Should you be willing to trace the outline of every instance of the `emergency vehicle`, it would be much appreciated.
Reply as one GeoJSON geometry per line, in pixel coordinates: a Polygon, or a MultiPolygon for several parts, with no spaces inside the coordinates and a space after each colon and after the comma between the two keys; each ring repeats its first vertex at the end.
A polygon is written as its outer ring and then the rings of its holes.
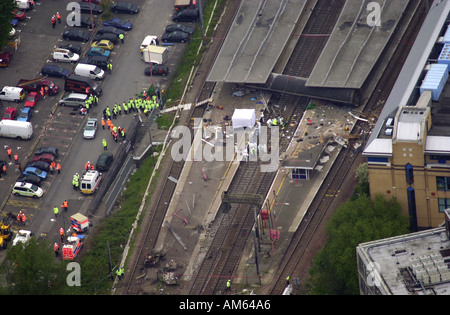
{"type": "Polygon", "coordinates": [[[74,230],[78,233],[83,233],[88,231],[91,224],[86,216],[83,215],[79,213],[75,213],[77,214],[72,215],[70,219],[71,219],[71,225],[74,230]]]}
{"type": "Polygon", "coordinates": [[[81,185],[80,185],[82,194],[87,194],[87,195],[95,193],[95,192],[98,188],[102,177],[102,174],[95,170],[88,170],[83,176],[81,180],[81,185]]]}
{"type": "Polygon", "coordinates": [[[63,246],[62,257],[64,260],[73,260],[77,257],[80,252],[83,245],[84,237],[84,235],[78,235],[76,236],[69,236],[67,239],[67,244],[66,242],[63,246]]]}

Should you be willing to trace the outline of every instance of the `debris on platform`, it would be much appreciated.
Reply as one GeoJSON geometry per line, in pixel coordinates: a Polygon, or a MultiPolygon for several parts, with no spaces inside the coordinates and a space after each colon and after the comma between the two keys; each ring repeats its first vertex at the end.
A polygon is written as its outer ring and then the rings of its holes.
{"type": "Polygon", "coordinates": [[[168,285],[176,285],[178,284],[177,280],[178,280],[177,274],[176,276],[175,272],[169,272],[159,271],[158,274],[158,279],[162,282],[168,285]]]}
{"type": "Polygon", "coordinates": [[[162,251],[155,251],[157,252],[153,252],[146,256],[144,264],[145,268],[156,267],[159,265],[160,260],[164,258],[167,253],[168,252],[162,251]]]}

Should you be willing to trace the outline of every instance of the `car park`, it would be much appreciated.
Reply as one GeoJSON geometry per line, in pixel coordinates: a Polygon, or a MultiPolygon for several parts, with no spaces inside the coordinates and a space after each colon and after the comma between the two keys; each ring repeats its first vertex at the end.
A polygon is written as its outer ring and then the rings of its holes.
{"type": "Polygon", "coordinates": [[[34,151],[34,155],[36,155],[45,154],[45,153],[53,155],[56,159],[57,158],[59,153],[59,149],[57,147],[51,146],[44,146],[46,147],[41,147],[37,149],[34,151]]]}
{"type": "Polygon", "coordinates": [[[64,31],[62,35],[63,39],[66,40],[70,40],[79,41],[88,42],[90,38],[90,34],[84,31],[77,29],[69,29],[65,31],[64,31]]]}
{"type": "Polygon", "coordinates": [[[88,56],[100,56],[109,57],[111,53],[109,50],[104,50],[106,49],[96,47],[92,47],[87,53],[88,56]]]}
{"type": "Polygon", "coordinates": [[[0,91],[0,100],[9,101],[19,102],[23,100],[25,96],[25,91],[23,88],[6,86],[0,91]]]}
{"type": "Polygon", "coordinates": [[[85,2],[81,2],[80,4],[79,2],[80,8],[80,12],[83,13],[91,14],[98,15],[102,14],[102,8],[98,5],[85,2]]]}
{"type": "Polygon", "coordinates": [[[33,162],[39,161],[43,161],[49,164],[50,164],[55,161],[55,157],[51,154],[47,153],[44,153],[40,154],[35,154],[32,159],[33,162]]]}
{"type": "Polygon", "coordinates": [[[43,75],[53,77],[65,78],[69,76],[71,72],[70,71],[70,70],[60,67],[62,66],[54,65],[45,65],[41,70],[41,75],[43,75]]]}
{"type": "Polygon", "coordinates": [[[95,65],[105,71],[107,70],[107,67],[109,62],[109,58],[104,56],[87,56],[89,57],[82,58],[79,63],[95,65]]]}
{"type": "Polygon", "coordinates": [[[23,175],[33,175],[37,176],[43,180],[45,180],[47,176],[47,172],[41,170],[35,167],[26,167],[23,173],[23,175]]]}
{"type": "Polygon", "coordinates": [[[94,37],[93,41],[107,40],[111,41],[114,45],[118,43],[118,37],[116,34],[110,33],[104,33],[102,34],[96,34],[94,37]]]}
{"type": "Polygon", "coordinates": [[[24,107],[20,112],[17,118],[17,121],[30,121],[33,113],[33,109],[29,107],[24,107]]]}
{"type": "Polygon", "coordinates": [[[114,35],[119,36],[120,34],[124,34],[124,31],[112,26],[102,26],[104,27],[99,28],[97,32],[99,34],[103,34],[107,33],[114,34],[114,35]]]}
{"type": "Polygon", "coordinates": [[[132,23],[119,18],[115,18],[111,19],[104,21],[103,25],[106,26],[112,26],[122,30],[128,31],[132,29],[133,27],[132,23]]]}
{"type": "Polygon", "coordinates": [[[36,105],[40,97],[40,95],[36,92],[30,92],[26,98],[25,101],[24,106],[27,107],[34,108],[36,105]]]}
{"type": "Polygon", "coordinates": [[[61,45],[58,47],[62,49],[66,49],[76,54],[80,55],[82,51],[82,49],[81,45],[72,43],[68,43],[70,44],[61,45]]]}
{"type": "Polygon", "coordinates": [[[139,11],[139,6],[126,2],[116,2],[111,5],[110,9],[113,13],[132,14],[137,14],[139,11]]]}
{"type": "Polygon", "coordinates": [[[161,41],[164,42],[179,42],[184,43],[188,41],[189,39],[189,34],[187,33],[182,32],[178,31],[173,31],[175,32],[165,33],[161,36],[161,41]]]}
{"type": "Polygon", "coordinates": [[[196,22],[198,21],[200,17],[199,10],[197,9],[187,9],[179,11],[178,11],[173,14],[172,19],[175,22],[196,22]]]}
{"type": "Polygon", "coordinates": [[[96,164],[96,169],[103,172],[108,170],[112,164],[113,160],[113,154],[108,152],[103,152],[99,157],[96,164]]]}
{"type": "Polygon", "coordinates": [[[151,66],[153,67],[146,67],[145,70],[145,75],[149,76],[152,75],[160,76],[164,76],[168,75],[169,71],[168,67],[165,65],[159,64],[155,64],[151,66]],[[150,70],[151,68],[151,72],[150,70]]]}
{"type": "Polygon", "coordinates": [[[7,108],[6,108],[2,117],[2,120],[14,120],[16,116],[17,113],[17,109],[15,108],[9,107],[7,108]]]}
{"type": "Polygon", "coordinates": [[[83,138],[88,139],[94,139],[96,134],[97,128],[97,122],[98,122],[96,118],[88,118],[88,119],[85,126],[83,130],[83,138]]]}
{"type": "Polygon", "coordinates": [[[17,181],[22,182],[30,183],[35,185],[40,186],[42,181],[42,179],[37,176],[33,175],[21,175],[17,181]]]}
{"type": "Polygon", "coordinates": [[[107,40],[99,40],[101,41],[96,41],[92,43],[91,47],[104,48],[102,49],[108,50],[112,50],[114,49],[114,45],[111,41],[107,40]]]}
{"type": "Polygon", "coordinates": [[[42,161],[33,161],[35,162],[31,162],[27,163],[26,167],[35,167],[43,171],[48,172],[50,171],[50,164],[46,162],[42,161]]]}
{"type": "Polygon", "coordinates": [[[178,23],[179,24],[170,24],[166,26],[165,31],[165,32],[170,33],[170,32],[179,31],[187,33],[191,36],[194,32],[194,27],[193,27],[178,23]]]}
{"type": "Polygon", "coordinates": [[[40,198],[43,194],[43,190],[39,187],[36,185],[30,183],[22,182],[16,182],[12,190],[12,192],[14,195],[31,197],[36,198],[40,198]]]}

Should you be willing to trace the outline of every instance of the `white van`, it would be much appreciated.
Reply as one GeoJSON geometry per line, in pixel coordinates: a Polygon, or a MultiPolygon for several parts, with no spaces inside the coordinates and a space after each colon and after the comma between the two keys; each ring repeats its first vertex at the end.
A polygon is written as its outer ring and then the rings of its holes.
{"type": "Polygon", "coordinates": [[[59,62],[57,61],[64,62],[69,62],[73,63],[78,62],[78,61],[80,57],[78,54],[74,53],[69,50],[65,49],[58,48],[53,50],[52,55],[54,61],[59,62]]]}
{"type": "Polygon", "coordinates": [[[88,195],[95,193],[95,192],[98,188],[102,177],[102,174],[95,170],[88,170],[83,176],[81,180],[81,193],[88,195]]]}
{"type": "Polygon", "coordinates": [[[42,196],[43,194],[43,190],[39,187],[36,185],[30,183],[22,182],[16,182],[13,188],[12,193],[15,195],[25,196],[29,197],[38,198],[42,196]]]}
{"type": "Polygon", "coordinates": [[[30,139],[33,133],[32,125],[30,122],[11,120],[0,120],[0,137],[15,138],[21,140],[26,139],[30,139]]]}
{"type": "Polygon", "coordinates": [[[28,10],[32,9],[32,5],[30,1],[28,0],[16,0],[17,6],[18,9],[23,10],[28,10]]]}
{"type": "Polygon", "coordinates": [[[91,78],[91,79],[100,80],[104,78],[105,72],[101,69],[98,67],[94,65],[79,63],[75,68],[74,72],[77,76],[78,75],[91,78]]]}
{"type": "Polygon", "coordinates": [[[19,102],[23,100],[25,96],[25,92],[23,88],[5,86],[0,92],[0,99],[3,101],[10,101],[19,102]]]}

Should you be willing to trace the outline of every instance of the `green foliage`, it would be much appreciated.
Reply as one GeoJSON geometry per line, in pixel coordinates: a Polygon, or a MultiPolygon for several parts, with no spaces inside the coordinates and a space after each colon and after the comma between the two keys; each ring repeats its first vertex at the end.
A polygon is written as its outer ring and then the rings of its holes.
{"type": "Polygon", "coordinates": [[[1,291],[3,294],[20,295],[24,295],[61,294],[58,288],[62,288],[65,283],[67,274],[65,269],[66,263],[62,261],[55,261],[52,245],[45,241],[39,241],[35,238],[31,238],[27,244],[19,243],[15,246],[8,249],[7,255],[5,261],[1,267],[1,273],[3,278],[1,291]]]}
{"type": "Polygon", "coordinates": [[[340,295],[359,294],[357,272],[356,246],[361,243],[408,233],[408,219],[401,215],[401,207],[394,199],[386,200],[381,196],[376,196],[374,200],[367,196],[362,195],[355,200],[346,202],[339,207],[328,223],[327,228],[327,241],[324,247],[316,256],[313,261],[313,266],[310,271],[311,278],[309,284],[311,294],[333,294],[340,295]]]}
{"type": "Polygon", "coordinates": [[[8,41],[10,37],[9,36],[9,32],[11,31],[12,27],[10,23],[10,22],[13,18],[13,13],[12,15],[13,10],[17,8],[17,5],[15,0],[1,0],[0,3],[0,50],[3,48],[8,41]]]}

